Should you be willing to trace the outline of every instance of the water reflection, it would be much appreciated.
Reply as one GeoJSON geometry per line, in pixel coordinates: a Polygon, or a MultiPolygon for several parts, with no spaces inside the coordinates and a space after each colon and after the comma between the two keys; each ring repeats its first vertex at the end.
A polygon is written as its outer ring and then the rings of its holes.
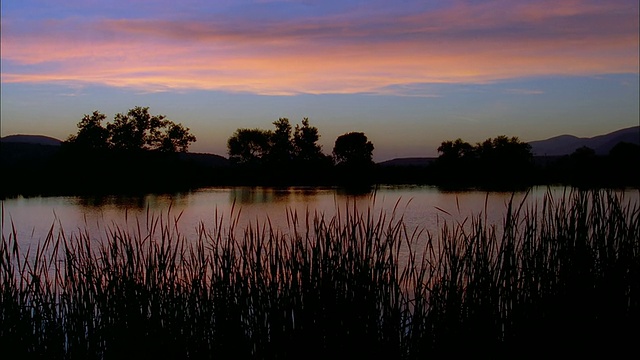
{"type": "Polygon", "coordinates": [[[372,195],[372,189],[363,190],[359,191],[347,190],[340,188],[324,187],[286,187],[282,188],[272,187],[235,187],[229,189],[229,201],[247,205],[273,203],[303,203],[310,204],[315,202],[318,197],[330,194],[338,198],[349,199],[361,198],[366,199],[372,195]]]}
{"type": "MultiPolygon", "coordinates": [[[[149,216],[161,216],[171,222],[178,220],[179,229],[186,238],[196,237],[199,226],[210,228],[222,217],[227,222],[232,212],[240,215],[237,229],[243,230],[248,227],[267,222],[286,233],[288,225],[287,214],[295,213],[299,218],[320,213],[326,220],[338,214],[370,211],[375,215],[402,217],[409,231],[418,228],[436,234],[445,221],[451,224],[460,223],[471,217],[481,214],[488,224],[501,225],[508,202],[512,199],[517,204],[524,200],[527,204],[541,204],[541,198],[550,192],[560,199],[567,189],[541,187],[525,192],[508,193],[475,191],[455,192],[445,192],[434,187],[404,186],[400,187],[380,187],[369,193],[356,194],[333,188],[315,188],[303,187],[281,188],[251,187],[207,188],[185,193],[141,196],[66,197],[15,198],[3,200],[3,236],[15,226],[18,239],[25,244],[32,244],[43,240],[53,225],[69,234],[75,231],[86,230],[97,238],[104,236],[106,226],[121,226],[128,229],[136,225],[137,221],[144,224],[149,216]]],[[[627,196],[630,201],[638,203],[639,191],[629,191],[627,196]]]]}
{"type": "Polygon", "coordinates": [[[100,208],[136,209],[141,210],[148,208],[152,209],[165,206],[168,204],[174,204],[179,205],[185,202],[191,194],[188,193],[176,193],[172,194],[159,194],[137,195],[108,195],[84,196],[72,197],[77,201],[77,205],[82,207],[91,209],[100,208]]]}
{"type": "Polygon", "coordinates": [[[288,202],[292,190],[288,188],[250,187],[240,187],[236,188],[230,188],[229,197],[230,202],[236,202],[242,204],[259,204],[277,202],[288,202]]]}

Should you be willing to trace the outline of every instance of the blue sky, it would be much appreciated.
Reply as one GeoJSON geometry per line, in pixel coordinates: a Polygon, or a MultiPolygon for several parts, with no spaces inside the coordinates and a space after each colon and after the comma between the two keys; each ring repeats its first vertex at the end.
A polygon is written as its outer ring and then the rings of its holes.
{"type": "Polygon", "coordinates": [[[106,113],[110,122],[115,114],[137,106],[149,106],[152,113],[161,114],[190,128],[198,139],[190,151],[226,155],[226,141],[237,128],[272,128],[271,122],[285,116],[295,124],[306,116],[319,130],[324,151],[329,154],[336,137],[348,131],[363,131],[375,145],[374,157],[377,161],[410,156],[436,156],[439,142],[460,137],[472,143],[500,135],[517,136],[528,142],[563,134],[593,136],[639,124],[638,1],[394,1],[125,1],[2,1],[1,102],[1,136],[22,133],[47,135],[63,139],[74,132],[82,116],[96,110],[106,113]]]}

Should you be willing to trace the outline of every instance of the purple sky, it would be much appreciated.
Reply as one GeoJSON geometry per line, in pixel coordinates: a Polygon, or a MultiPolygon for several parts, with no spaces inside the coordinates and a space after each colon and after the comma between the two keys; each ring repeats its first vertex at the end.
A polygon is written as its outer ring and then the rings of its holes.
{"type": "Polygon", "coordinates": [[[137,106],[149,106],[152,113],[163,115],[190,128],[198,139],[190,151],[226,154],[226,141],[236,128],[270,128],[279,117],[288,117],[294,125],[306,116],[320,131],[324,151],[329,154],[336,137],[348,131],[364,131],[375,145],[374,158],[378,161],[407,156],[435,156],[439,142],[460,137],[472,143],[500,135],[518,136],[528,142],[567,133],[579,136],[593,136],[639,124],[638,1],[315,1],[19,1],[2,1],[1,46],[2,83],[1,102],[2,136],[20,133],[48,135],[62,139],[77,131],[76,125],[83,115],[98,109],[109,117],[137,106]]]}

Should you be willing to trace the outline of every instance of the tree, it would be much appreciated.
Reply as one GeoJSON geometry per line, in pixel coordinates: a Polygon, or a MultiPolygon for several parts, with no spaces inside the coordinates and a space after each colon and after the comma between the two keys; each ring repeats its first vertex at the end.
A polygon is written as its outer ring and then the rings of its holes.
{"type": "Polygon", "coordinates": [[[269,160],[272,164],[283,165],[291,162],[293,155],[292,132],[292,128],[289,122],[288,118],[278,118],[280,119],[274,122],[275,130],[271,135],[269,141],[270,145],[269,152],[269,160]]]}
{"type": "Polygon", "coordinates": [[[85,114],[82,120],[76,125],[79,129],[77,135],[70,135],[66,141],[66,143],[85,149],[97,150],[98,149],[106,149],[109,145],[108,141],[109,137],[109,131],[101,123],[106,119],[106,115],[97,111],[95,111],[90,115],[85,114]]]}
{"type": "Polygon", "coordinates": [[[317,128],[309,125],[309,118],[303,118],[302,122],[302,126],[296,125],[293,140],[293,145],[295,158],[301,162],[313,162],[318,161],[324,158],[321,147],[317,142],[318,142],[320,136],[317,128]]]}
{"type": "Polygon", "coordinates": [[[495,138],[490,138],[473,146],[461,139],[443,142],[438,149],[439,155],[435,165],[435,177],[439,184],[449,186],[461,186],[476,185],[504,187],[513,186],[520,186],[531,180],[531,174],[533,166],[531,148],[529,144],[522,142],[516,137],[509,137],[501,135],[495,138]]]}
{"type": "Polygon", "coordinates": [[[260,164],[269,154],[271,146],[271,142],[272,132],[260,129],[238,129],[228,140],[227,147],[230,160],[238,164],[260,164]]]}
{"type": "Polygon", "coordinates": [[[296,125],[293,130],[288,118],[280,118],[272,124],[276,127],[273,131],[258,129],[239,129],[229,138],[227,146],[230,159],[239,164],[262,163],[278,167],[286,166],[303,167],[331,164],[331,158],[322,153],[321,146],[317,143],[320,136],[316,127],[310,126],[308,118],[303,118],[301,125],[296,125]]]}
{"type": "Polygon", "coordinates": [[[627,142],[618,142],[610,151],[607,158],[609,166],[608,174],[618,186],[622,185],[640,187],[640,172],[638,169],[638,164],[640,164],[640,145],[627,142]]]}
{"type": "Polygon", "coordinates": [[[120,150],[154,150],[168,152],[175,152],[177,151],[186,152],[190,144],[196,141],[196,137],[189,133],[189,129],[184,127],[169,120],[163,115],[158,115],[152,116],[149,112],[149,107],[138,107],[129,110],[126,114],[118,113],[114,118],[114,122],[107,125],[110,136],[109,140],[112,148],[120,150]]]}
{"type": "Polygon", "coordinates": [[[509,137],[502,135],[493,139],[489,138],[483,142],[476,145],[476,150],[478,161],[477,176],[484,185],[501,187],[512,186],[521,186],[528,182],[530,182],[533,168],[533,156],[531,152],[531,146],[527,143],[520,141],[518,137],[509,137]]]}
{"type": "Polygon", "coordinates": [[[114,149],[123,150],[134,150],[145,149],[146,137],[146,132],[150,125],[151,116],[146,108],[137,107],[129,110],[126,114],[119,113],[115,115],[113,123],[109,123],[107,127],[110,133],[110,141],[114,149]]]}
{"type": "Polygon", "coordinates": [[[509,137],[502,135],[493,139],[489,138],[482,143],[476,144],[476,151],[480,160],[486,165],[497,166],[507,166],[529,165],[532,159],[531,146],[527,143],[520,141],[518,137],[509,137]]]}
{"type": "Polygon", "coordinates": [[[454,141],[446,141],[442,142],[440,146],[437,150],[440,154],[438,160],[442,162],[449,162],[458,161],[462,159],[469,159],[475,157],[475,150],[473,146],[459,138],[454,141]]]}
{"type": "Polygon", "coordinates": [[[468,173],[474,173],[477,166],[476,148],[470,144],[459,138],[454,141],[445,141],[436,149],[440,154],[435,163],[435,171],[434,175],[437,181],[441,183],[461,185],[470,180],[468,173]]]}
{"type": "Polygon", "coordinates": [[[342,135],[337,138],[333,150],[333,155],[337,165],[354,168],[357,167],[367,167],[373,165],[372,154],[374,148],[373,144],[369,141],[364,133],[360,132],[351,132],[342,135]]]}
{"type": "Polygon", "coordinates": [[[186,152],[188,149],[190,143],[196,141],[195,136],[189,133],[189,129],[184,127],[180,124],[169,123],[166,132],[165,136],[161,138],[161,145],[159,150],[163,152],[186,152]]]}
{"type": "Polygon", "coordinates": [[[632,143],[626,142],[619,142],[610,150],[608,154],[612,161],[619,162],[625,164],[631,168],[635,164],[640,164],[640,145],[632,143]]]}

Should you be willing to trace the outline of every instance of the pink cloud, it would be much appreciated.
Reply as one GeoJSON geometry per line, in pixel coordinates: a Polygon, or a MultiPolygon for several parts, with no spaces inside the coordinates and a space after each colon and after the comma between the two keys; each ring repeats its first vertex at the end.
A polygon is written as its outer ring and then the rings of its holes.
{"type": "Polygon", "coordinates": [[[243,22],[239,19],[186,21],[182,20],[105,20],[90,22],[60,20],[26,24],[2,20],[2,38],[3,82],[61,82],[138,88],[147,91],[203,89],[250,92],[264,94],[379,92],[394,85],[421,83],[487,82],[520,77],[559,75],[583,75],[638,72],[638,5],[631,2],[604,2],[562,1],[515,2],[501,0],[473,5],[463,2],[438,11],[398,16],[363,18],[346,15],[287,21],[243,22]]]}

